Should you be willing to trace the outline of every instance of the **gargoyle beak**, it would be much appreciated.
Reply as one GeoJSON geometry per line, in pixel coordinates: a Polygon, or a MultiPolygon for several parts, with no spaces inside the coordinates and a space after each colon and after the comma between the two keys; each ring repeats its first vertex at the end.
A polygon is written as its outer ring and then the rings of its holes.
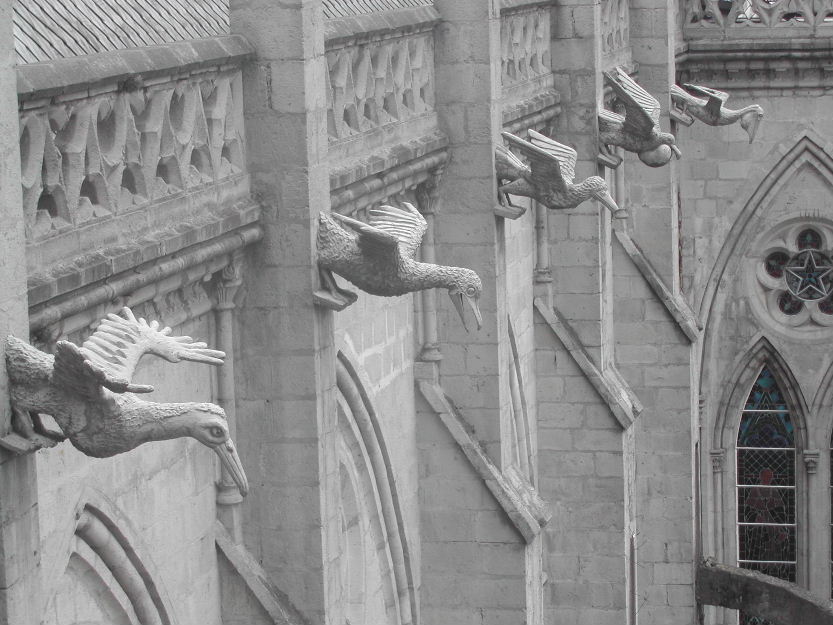
{"type": "Polygon", "coordinates": [[[677,146],[672,144],[670,147],[673,153],[676,157],[678,159],[682,158],[682,154],[678,147],[677,146]]]}
{"type": "Polygon", "coordinates": [[[759,124],[761,119],[760,115],[755,115],[752,119],[748,126],[746,130],[749,136],[749,143],[751,144],[753,141],[759,124]]]}
{"type": "Polygon", "coordinates": [[[466,297],[463,293],[449,293],[449,296],[459,315],[464,327],[468,333],[468,329],[466,324],[463,306],[463,300],[466,299],[473,311],[476,321],[478,330],[482,329],[482,317],[476,299],[466,297]]]}
{"type": "Polygon", "coordinates": [[[601,191],[592,195],[593,197],[610,210],[614,218],[619,219],[625,219],[628,215],[628,210],[619,208],[618,206],[608,191],[601,191]]]}
{"type": "Polygon", "coordinates": [[[241,462],[233,442],[230,438],[226,442],[216,446],[214,450],[218,456],[223,466],[227,471],[237,486],[242,496],[246,496],[249,487],[247,478],[241,462]]]}

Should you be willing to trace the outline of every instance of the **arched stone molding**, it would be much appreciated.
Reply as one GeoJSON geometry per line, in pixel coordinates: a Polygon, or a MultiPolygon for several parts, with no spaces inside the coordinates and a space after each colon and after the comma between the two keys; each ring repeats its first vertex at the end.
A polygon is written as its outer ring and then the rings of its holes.
{"type": "MultiPolygon", "coordinates": [[[[408,625],[418,622],[418,608],[415,591],[417,578],[389,454],[376,412],[367,390],[369,383],[347,354],[348,346],[338,353],[336,368],[338,396],[340,441],[339,446],[340,463],[343,471],[342,490],[348,485],[355,498],[356,514],[364,517],[365,529],[378,547],[377,555],[385,597],[387,620],[385,624],[408,625]],[[395,614],[391,612],[391,607],[395,608],[395,614]]],[[[349,513],[353,506],[348,505],[344,510],[349,513]]]]}
{"type": "Polygon", "coordinates": [[[807,533],[809,521],[807,499],[807,472],[803,469],[802,452],[807,449],[809,439],[807,421],[809,406],[793,373],[783,357],[767,338],[761,336],[734,364],[732,375],[728,378],[718,404],[711,434],[711,447],[708,451],[712,463],[703,462],[702,466],[711,466],[711,514],[713,535],[711,543],[716,559],[729,565],[737,563],[737,551],[735,521],[737,517],[735,485],[737,481],[735,455],[738,428],[744,404],[755,381],[765,365],[769,367],[786,398],[795,433],[796,465],[796,509],[798,566],[796,571],[798,584],[806,584],[808,580],[807,533]]]}
{"type": "Polygon", "coordinates": [[[514,460],[519,471],[529,483],[535,485],[535,463],[534,452],[535,448],[532,438],[532,430],[529,420],[529,413],[526,398],[526,389],[513,325],[511,317],[507,316],[507,324],[511,356],[509,364],[509,382],[511,398],[511,438],[514,460]]]}
{"type": "Polygon", "coordinates": [[[831,147],[828,142],[812,130],[806,129],[797,136],[780,144],[773,152],[771,165],[768,170],[761,170],[757,176],[750,177],[737,197],[744,197],[748,198],[735,220],[728,234],[710,274],[699,307],[699,316],[705,327],[709,326],[724,276],[730,260],[747,248],[757,229],[751,226],[755,218],[760,216],[760,208],[767,206],[767,200],[773,197],[790,182],[796,172],[806,165],[811,166],[822,175],[833,189],[833,156],[827,149],[831,147]]]}
{"type": "MultiPolygon", "coordinates": [[[[86,488],[74,510],[74,523],[68,524],[68,530],[62,542],[64,546],[63,557],[58,557],[45,586],[57,593],[61,587],[61,579],[69,573],[93,590],[103,614],[114,623],[136,625],[177,625],[173,607],[161,583],[160,577],[137,533],[119,508],[98,491],[86,488]]],[[[50,623],[47,617],[57,597],[53,593],[46,605],[44,622],[50,623]]]]}

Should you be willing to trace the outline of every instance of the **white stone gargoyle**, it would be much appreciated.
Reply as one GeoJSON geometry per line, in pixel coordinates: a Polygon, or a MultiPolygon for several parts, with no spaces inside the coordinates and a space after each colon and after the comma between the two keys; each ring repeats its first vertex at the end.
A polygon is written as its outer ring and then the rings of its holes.
{"type": "Polygon", "coordinates": [[[477,274],[471,269],[420,262],[414,258],[427,229],[427,222],[412,204],[403,201],[402,207],[384,205],[368,211],[370,218],[368,223],[335,213],[319,215],[319,227],[317,244],[319,268],[324,289],[316,293],[316,303],[335,310],[342,310],[357,300],[357,294],[338,287],[332,274],[336,273],[369,294],[390,297],[431,288],[445,287],[465,327],[463,303],[467,302],[474,314],[478,329],[482,327],[482,318],[478,305],[483,285],[477,274]]]}
{"type": "Polygon", "coordinates": [[[672,156],[681,157],[680,150],[676,147],[674,134],[662,132],[660,125],[660,105],[658,100],[651,95],[631,78],[625,71],[618,67],[612,72],[604,72],[605,79],[624,108],[625,116],[602,108],[598,116],[600,151],[600,162],[606,166],[616,168],[622,160],[606,148],[611,145],[621,147],[625,150],[635,153],[642,162],[652,167],[659,167],[668,163],[672,156]]]}
{"type": "Polygon", "coordinates": [[[144,443],[191,436],[215,451],[243,495],[248,491],[248,482],[239,457],[230,436],[225,413],[221,407],[208,403],[162,403],[142,401],[136,394],[153,392],[153,386],[132,383],[135,368],[144,354],[152,354],[174,363],[186,360],[220,366],[226,355],[186,336],[171,336],[171,329],[135,316],[129,308],[124,308],[121,315],[109,314],[81,347],[67,341],[58,341],[54,357],[12,336],[7,337],[5,355],[10,384],[10,394],[16,433],[2,438],[0,446],[17,453],[26,453],[67,439],[86,456],[104,458],[127,452],[144,443]],[[61,429],[61,435],[47,428],[41,418],[41,414],[50,414],[61,429]]]}
{"type": "Polygon", "coordinates": [[[729,125],[739,121],[741,126],[749,136],[749,144],[753,141],[759,124],[764,115],[763,109],[760,105],[752,104],[740,109],[728,109],[725,104],[729,97],[728,93],[706,87],[690,84],[683,84],[684,89],[674,83],[670,91],[672,102],[681,109],[675,117],[680,122],[687,126],[693,125],[695,118],[710,126],[718,126],[729,125]]]}

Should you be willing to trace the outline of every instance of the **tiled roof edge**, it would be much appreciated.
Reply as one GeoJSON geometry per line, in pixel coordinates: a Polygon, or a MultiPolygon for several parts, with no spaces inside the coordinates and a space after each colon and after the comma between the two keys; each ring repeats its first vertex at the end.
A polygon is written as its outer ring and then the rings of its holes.
{"type": "Polygon", "coordinates": [[[254,49],[242,35],[228,35],[160,45],[149,47],[110,51],[78,57],[57,59],[17,66],[17,91],[20,100],[39,99],[92,88],[108,83],[117,83],[129,79],[146,78],[174,71],[180,73],[221,63],[236,62],[254,55],[254,49]]]}
{"type": "Polygon", "coordinates": [[[433,6],[422,6],[420,7],[412,7],[376,13],[346,17],[333,18],[325,21],[325,36],[328,44],[360,35],[375,35],[410,27],[435,23],[440,20],[440,15],[433,6]]]}

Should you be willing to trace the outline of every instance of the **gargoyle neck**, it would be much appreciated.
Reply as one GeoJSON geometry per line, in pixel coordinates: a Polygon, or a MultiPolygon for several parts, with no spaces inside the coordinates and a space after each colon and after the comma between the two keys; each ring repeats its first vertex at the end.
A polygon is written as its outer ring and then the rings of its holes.
{"type": "Polygon", "coordinates": [[[431,264],[414,261],[413,271],[411,275],[415,285],[421,289],[432,288],[444,288],[449,289],[457,285],[458,279],[458,274],[463,269],[456,267],[431,264]]]}
{"type": "Polygon", "coordinates": [[[142,405],[137,405],[123,412],[124,424],[127,429],[133,429],[138,440],[142,443],[151,441],[168,440],[190,435],[190,412],[196,404],[190,403],[163,403],[136,401],[142,405]]]}

